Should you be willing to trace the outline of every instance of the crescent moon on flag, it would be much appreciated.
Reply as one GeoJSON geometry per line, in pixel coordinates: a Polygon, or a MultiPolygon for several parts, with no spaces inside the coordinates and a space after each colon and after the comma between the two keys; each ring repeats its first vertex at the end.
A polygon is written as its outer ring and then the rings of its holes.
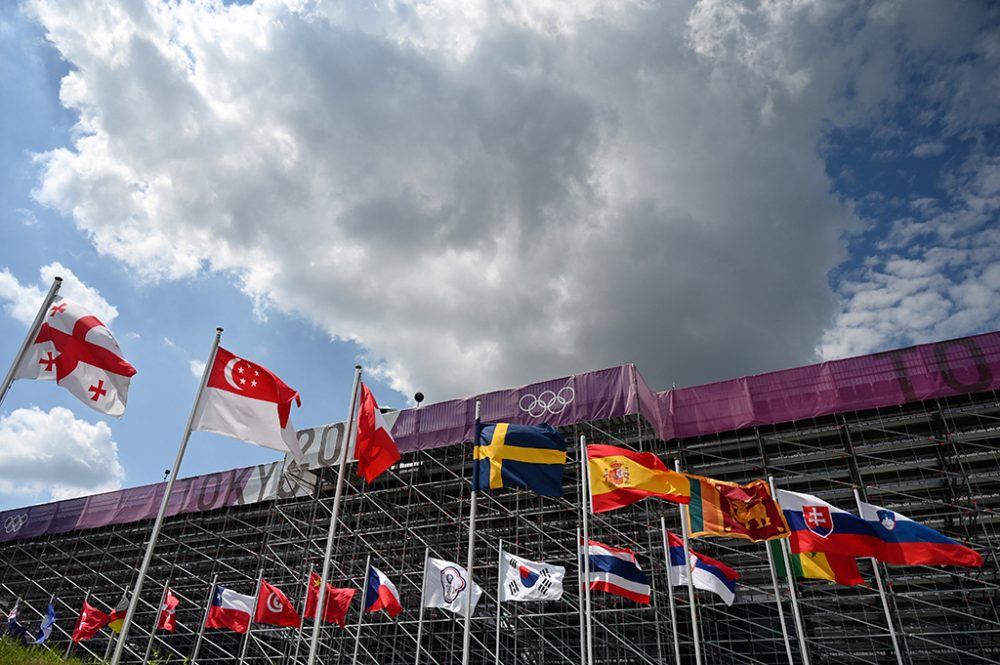
{"type": "Polygon", "coordinates": [[[232,372],[235,366],[240,360],[237,356],[228,361],[224,368],[224,377],[227,383],[235,389],[242,391],[241,387],[237,385],[233,379],[232,372]]]}

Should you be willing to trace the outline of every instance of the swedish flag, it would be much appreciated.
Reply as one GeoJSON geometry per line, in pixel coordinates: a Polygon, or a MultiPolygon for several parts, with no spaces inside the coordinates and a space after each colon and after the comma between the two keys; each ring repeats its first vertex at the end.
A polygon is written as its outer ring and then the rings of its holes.
{"type": "Polygon", "coordinates": [[[478,490],[519,487],[529,489],[543,496],[562,496],[562,474],[566,459],[566,443],[557,431],[549,425],[534,426],[500,423],[481,426],[474,451],[473,490],[478,490]]]}

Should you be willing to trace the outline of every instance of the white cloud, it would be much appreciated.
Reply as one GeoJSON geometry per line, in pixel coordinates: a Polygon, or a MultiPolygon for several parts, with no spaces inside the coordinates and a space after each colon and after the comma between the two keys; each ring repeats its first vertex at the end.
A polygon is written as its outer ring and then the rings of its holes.
{"type": "Polygon", "coordinates": [[[9,316],[29,326],[34,319],[55,276],[61,276],[63,280],[59,294],[63,297],[84,307],[110,328],[118,314],[117,308],[109,303],[98,290],[83,283],[73,271],[57,262],[44,265],[40,270],[40,280],[37,285],[23,284],[6,268],[0,271],[0,301],[6,301],[4,308],[9,316]]]}
{"type": "Polygon", "coordinates": [[[0,419],[0,493],[25,495],[26,500],[56,500],[120,489],[124,478],[124,471],[118,459],[117,445],[112,438],[112,430],[106,422],[91,423],[75,418],[70,410],[58,406],[46,412],[34,407],[17,409],[0,419]]]}
{"type": "Polygon", "coordinates": [[[202,379],[206,365],[205,361],[195,360],[189,360],[189,366],[190,370],[193,376],[199,379],[202,379]]]}
{"type": "Polygon", "coordinates": [[[945,143],[935,141],[933,142],[927,142],[919,144],[913,149],[912,154],[917,157],[927,157],[936,156],[944,153],[946,149],[945,143]]]}

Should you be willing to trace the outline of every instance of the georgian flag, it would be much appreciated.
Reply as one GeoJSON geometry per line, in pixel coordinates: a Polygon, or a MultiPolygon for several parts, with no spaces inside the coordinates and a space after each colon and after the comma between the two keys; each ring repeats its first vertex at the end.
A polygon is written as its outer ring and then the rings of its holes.
{"type": "Polygon", "coordinates": [[[15,372],[16,379],[54,380],[61,386],[67,389],[85,404],[98,411],[114,417],[121,417],[125,411],[130,380],[136,373],[135,368],[124,359],[120,347],[108,328],[98,319],[80,306],[56,296],[45,316],[34,342],[26,351],[15,372]]]}
{"type": "Polygon", "coordinates": [[[503,552],[500,561],[500,602],[514,601],[559,600],[563,592],[563,580],[565,576],[565,567],[525,559],[503,552]]]}
{"type": "Polygon", "coordinates": [[[302,453],[290,415],[291,403],[301,404],[299,393],[287,385],[277,376],[262,366],[241,358],[219,346],[206,385],[199,398],[192,430],[212,432],[283,452],[290,452],[297,463],[302,461],[302,453]]]}

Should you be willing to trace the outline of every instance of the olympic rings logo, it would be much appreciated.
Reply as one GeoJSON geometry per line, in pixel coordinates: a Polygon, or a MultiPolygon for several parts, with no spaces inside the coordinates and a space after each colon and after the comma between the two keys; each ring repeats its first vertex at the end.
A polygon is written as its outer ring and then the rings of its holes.
{"type": "Polygon", "coordinates": [[[543,391],[537,395],[525,394],[519,399],[519,408],[533,417],[538,418],[545,416],[546,414],[555,415],[561,414],[575,398],[575,390],[568,384],[557,392],[550,390],[543,391]]]}
{"type": "Polygon", "coordinates": [[[25,525],[28,520],[28,516],[26,512],[21,514],[7,517],[3,523],[5,533],[16,533],[25,525]]]}

